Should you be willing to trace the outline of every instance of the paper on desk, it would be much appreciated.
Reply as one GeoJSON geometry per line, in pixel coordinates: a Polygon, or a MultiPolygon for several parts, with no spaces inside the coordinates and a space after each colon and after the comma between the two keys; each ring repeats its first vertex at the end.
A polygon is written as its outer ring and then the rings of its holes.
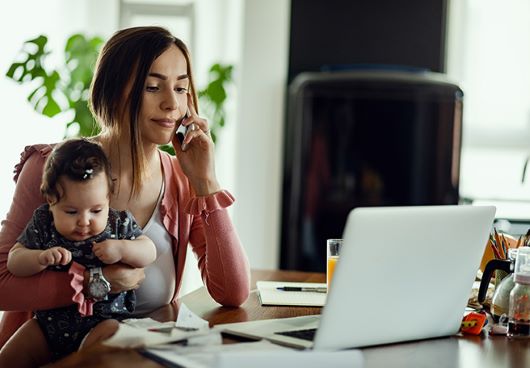
{"type": "Polygon", "coordinates": [[[195,315],[183,304],[181,304],[176,322],[159,322],[150,318],[136,319],[128,319],[119,324],[118,331],[110,338],[104,341],[103,344],[116,347],[134,348],[151,346],[184,340],[194,337],[208,334],[208,322],[195,315]],[[173,327],[183,327],[197,329],[192,331],[185,331],[173,327]],[[166,332],[161,332],[149,331],[152,329],[159,329],[166,332]],[[182,324],[179,325],[179,318],[182,324]]]}
{"type": "MultiPolygon", "coordinates": [[[[219,342],[200,346],[192,346],[166,345],[152,347],[140,352],[144,355],[166,366],[174,367],[196,368],[217,367],[216,363],[219,359],[219,355],[224,353],[242,351],[254,352],[265,351],[268,353],[275,351],[287,350],[287,348],[276,345],[266,341],[230,344],[223,344],[220,339],[219,342]]],[[[212,331],[211,335],[221,335],[212,331]]],[[[237,364],[230,367],[238,367],[242,365],[237,364]]],[[[253,363],[245,367],[253,367],[253,363]]]]}
{"type": "Polygon", "coordinates": [[[358,368],[363,367],[364,363],[362,352],[358,350],[328,351],[319,351],[307,350],[303,351],[295,350],[255,351],[256,352],[239,350],[240,351],[231,351],[218,354],[216,364],[212,367],[219,368],[246,367],[259,368],[267,368],[271,367],[280,368],[302,367],[307,368],[320,368],[324,367],[343,368],[358,368]]]}
{"type": "Polygon", "coordinates": [[[305,287],[326,288],[326,283],[309,283],[289,282],[267,281],[257,281],[256,285],[259,291],[259,296],[261,305],[309,306],[321,307],[325,304],[327,293],[307,292],[285,291],[278,290],[279,287],[305,287]]]}
{"type": "Polygon", "coordinates": [[[183,303],[181,303],[178,315],[175,324],[177,327],[190,328],[196,328],[200,330],[209,330],[209,322],[201,318],[194,313],[183,303]]]}
{"type": "Polygon", "coordinates": [[[284,367],[288,368],[300,366],[306,368],[337,367],[359,368],[363,366],[363,356],[361,350],[349,350],[333,352],[329,351],[314,351],[308,350],[304,351],[294,350],[262,340],[263,341],[232,344],[191,347],[174,345],[158,346],[147,349],[141,353],[167,366],[175,366],[190,368],[205,368],[209,367],[218,368],[248,367],[257,368],[280,368],[284,367]]]}

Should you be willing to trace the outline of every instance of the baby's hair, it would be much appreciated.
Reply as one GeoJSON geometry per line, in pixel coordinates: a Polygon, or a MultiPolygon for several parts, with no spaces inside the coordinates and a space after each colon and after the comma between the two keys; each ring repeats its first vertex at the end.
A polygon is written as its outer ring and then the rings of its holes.
{"type": "Polygon", "coordinates": [[[59,202],[61,198],[61,193],[58,189],[60,176],[64,176],[73,181],[85,181],[91,179],[100,173],[106,174],[109,193],[109,197],[113,190],[113,182],[111,176],[110,164],[104,152],[99,144],[90,141],[86,139],[70,139],[56,146],[47,159],[45,165],[40,189],[43,196],[52,204],[59,202]]]}

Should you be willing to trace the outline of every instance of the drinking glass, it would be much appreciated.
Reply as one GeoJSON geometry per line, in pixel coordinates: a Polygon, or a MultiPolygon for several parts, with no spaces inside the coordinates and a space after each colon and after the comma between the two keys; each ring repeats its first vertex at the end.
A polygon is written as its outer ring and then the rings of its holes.
{"type": "Polygon", "coordinates": [[[342,245],[343,241],[342,239],[327,239],[327,267],[326,271],[327,279],[327,283],[328,293],[336,265],[339,258],[342,245]]]}

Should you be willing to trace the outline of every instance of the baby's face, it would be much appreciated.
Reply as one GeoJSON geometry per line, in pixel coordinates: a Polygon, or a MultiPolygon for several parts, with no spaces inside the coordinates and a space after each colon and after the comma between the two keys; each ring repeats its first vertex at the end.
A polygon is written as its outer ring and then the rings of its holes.
{"type": "Polygon", "coordinates": [[[107,223],[109,208],[109,196],[106,176],[104,173],[100,173],[87,181],[73,181],[65,177],[59,178],[60,191],[62,196],[60,201],[49,207],[52,213],[56,230],[63,236],[69,240],[74,241],[82,241],[99,234],[105,230],[107,223]]]}

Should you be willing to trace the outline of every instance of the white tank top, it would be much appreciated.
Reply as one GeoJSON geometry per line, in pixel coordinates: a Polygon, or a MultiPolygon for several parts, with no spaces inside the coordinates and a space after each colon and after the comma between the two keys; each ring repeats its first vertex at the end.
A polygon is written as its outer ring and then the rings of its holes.
{"type": "Polygon", "coordinates": [[[156,246],[157,256],[156,260],[151,264],[145,268],[145,280],[136,291],[136,307],[134,315],[139,315],[148,313],[158,308],[171,302],[175,291],[176,273],[173,254],[171,237],[162,223],[162,217],[160,213],[160,206],[165,188],[163,183],[156,207],[150,219],[143,229],[143,234],[150,238],[156,246]]]}

